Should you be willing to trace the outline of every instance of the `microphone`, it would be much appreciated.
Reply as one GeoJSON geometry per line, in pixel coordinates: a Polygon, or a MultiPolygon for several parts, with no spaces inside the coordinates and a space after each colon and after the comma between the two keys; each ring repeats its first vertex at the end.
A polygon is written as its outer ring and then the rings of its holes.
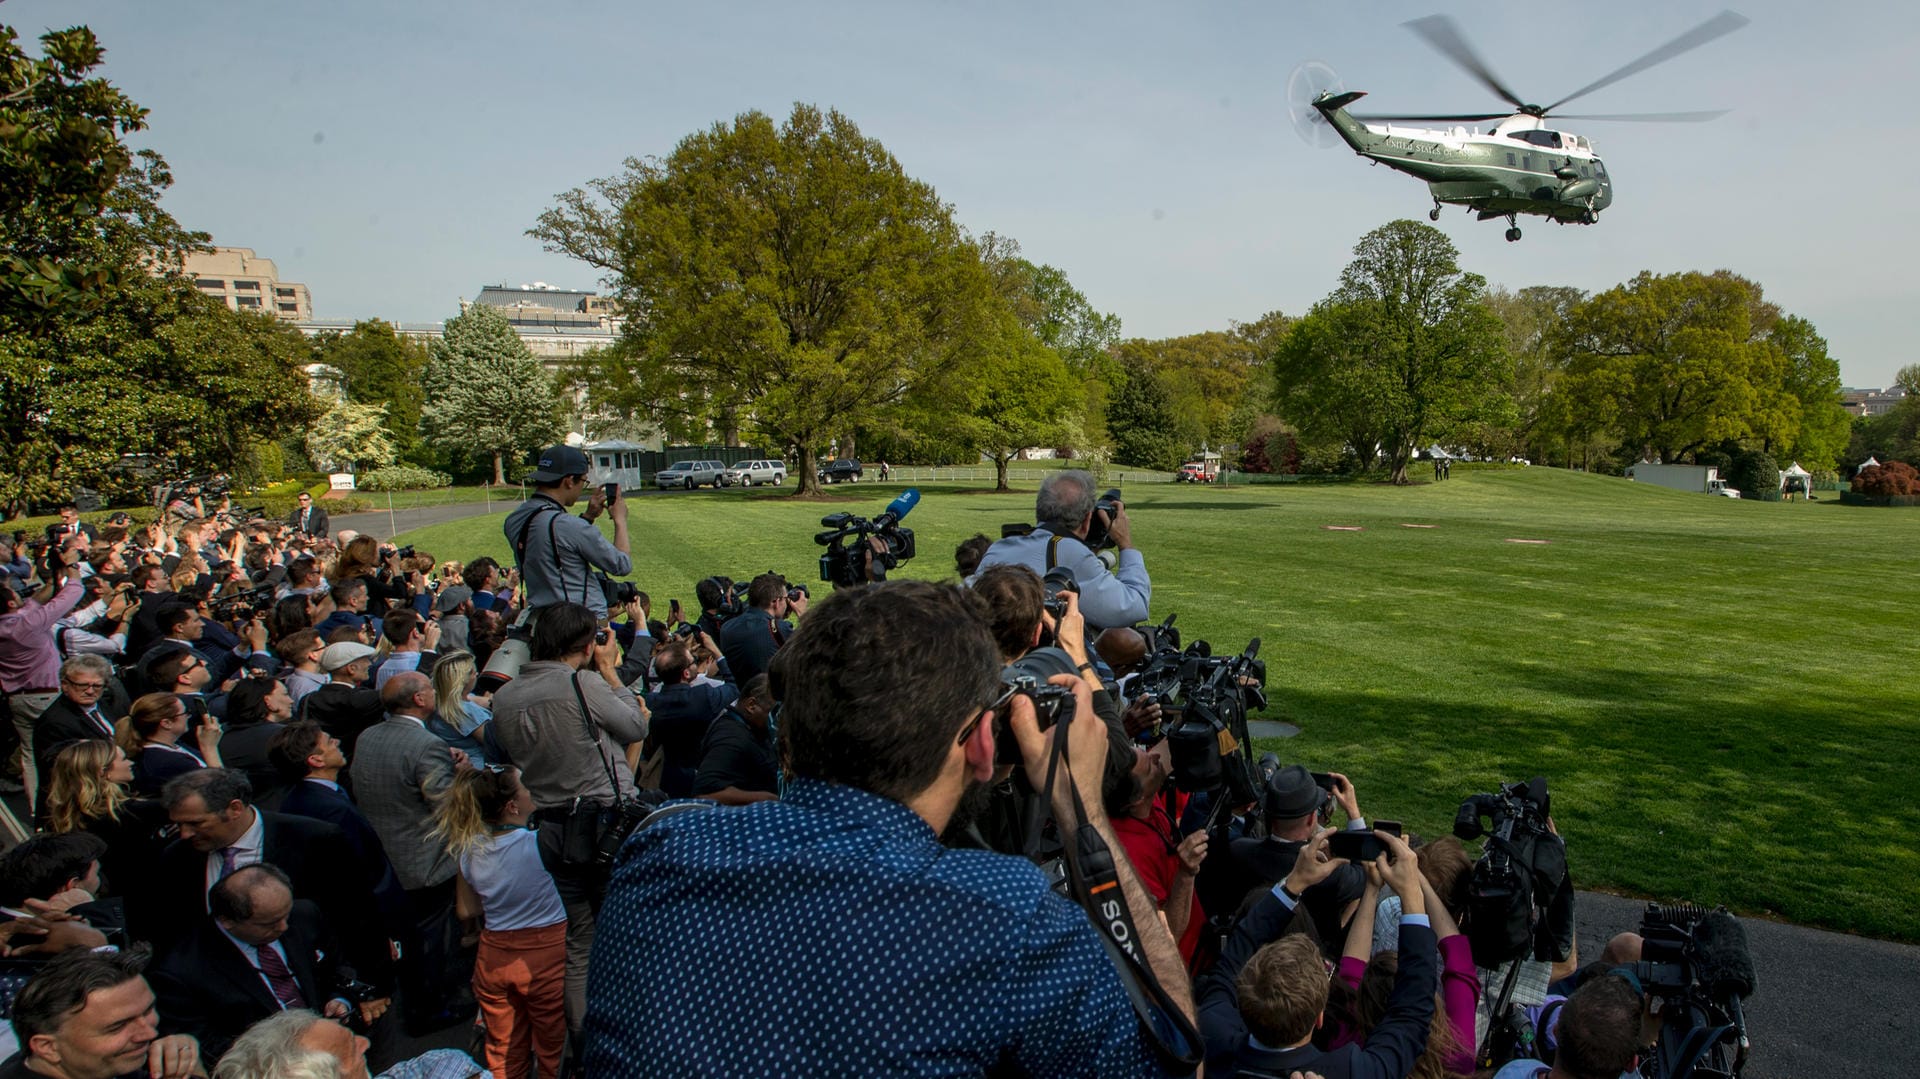
{"type": "Polygon", "coordinates": [[[1716,999],[1723,999],[1730,994],[1745,998],[1752,996],[1756,985],[1755,973],[1743,926],[1735,916],[1722,908],[1708,913],[1700,922],[1694,933],[1698,964],[1697,977],[1716,999]]]}
{"type": "Polygon", "coordinates": [[[909,488],[894,499],[875,522],[876,527],[885,528],[896,524],[907,516],[920,500],[920,494],[917,488],[909,488]]]}

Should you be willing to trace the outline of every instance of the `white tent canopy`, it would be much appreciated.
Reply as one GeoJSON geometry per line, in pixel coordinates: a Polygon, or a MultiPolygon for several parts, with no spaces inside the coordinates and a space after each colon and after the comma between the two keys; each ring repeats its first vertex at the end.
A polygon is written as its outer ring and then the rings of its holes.
{"type": "Polygon", "coordinates": [[[1780,473],[1780,483],[1782,492],[1790,488],[1803,493],[1812,493],[1812,475],[1796,461],[1787,469],[1780,473]]]}

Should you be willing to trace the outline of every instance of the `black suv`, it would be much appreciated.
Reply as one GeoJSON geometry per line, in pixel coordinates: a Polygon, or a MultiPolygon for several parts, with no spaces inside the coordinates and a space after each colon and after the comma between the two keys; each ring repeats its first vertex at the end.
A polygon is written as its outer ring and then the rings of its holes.
{"type": "Polygon", "coordinates": [[[835,459],[819,469],[818,476],[822,483],[858,482],[862,474],[862,467],[859,461],[851,459],[835,459]]]}

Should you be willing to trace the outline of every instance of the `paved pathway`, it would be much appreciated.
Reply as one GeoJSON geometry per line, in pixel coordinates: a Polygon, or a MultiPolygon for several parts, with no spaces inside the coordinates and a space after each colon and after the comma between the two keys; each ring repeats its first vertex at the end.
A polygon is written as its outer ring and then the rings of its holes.
{"type": "Polygon", "coordinates": [[[396,535],[420,528],[492,513],[503,513],[516,505],[514,501],[495,501],[490,505],[484,502],[456,503],[394,510],[391,515],[385,510],[330,516],[330,526],[336,533],[343,528],[373,535],[384,541],[396,535]]]}

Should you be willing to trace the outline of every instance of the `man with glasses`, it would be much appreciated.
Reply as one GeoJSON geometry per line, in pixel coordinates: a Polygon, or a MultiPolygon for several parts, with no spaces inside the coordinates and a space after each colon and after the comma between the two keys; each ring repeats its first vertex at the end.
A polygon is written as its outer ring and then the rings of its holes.
{"type": "MultiPolygon", "coordinates": [[[[125,709],[108,693],[112,671],[111,665],[99,655],[83,654],[68,659],[60,666],[59,683],[60,693],[36,720],[33,729],[34,761],[39,783],[44,783],[61,748],[76,740],[112,741],[116,722],[125,714],[125,709]]],[[[42,816],[44,808],[44,786],[38,788],[43,797],[35,804],[36,817],[42,816]]]]}
{"type": "Polygon", "coordinates": [[[287,519],[286,524],[298,535],[317,538],[327,538],[330,523],[327,511],[314,505],[310,494],[303,491],[297,497],[297,506],[287,519]]]}

